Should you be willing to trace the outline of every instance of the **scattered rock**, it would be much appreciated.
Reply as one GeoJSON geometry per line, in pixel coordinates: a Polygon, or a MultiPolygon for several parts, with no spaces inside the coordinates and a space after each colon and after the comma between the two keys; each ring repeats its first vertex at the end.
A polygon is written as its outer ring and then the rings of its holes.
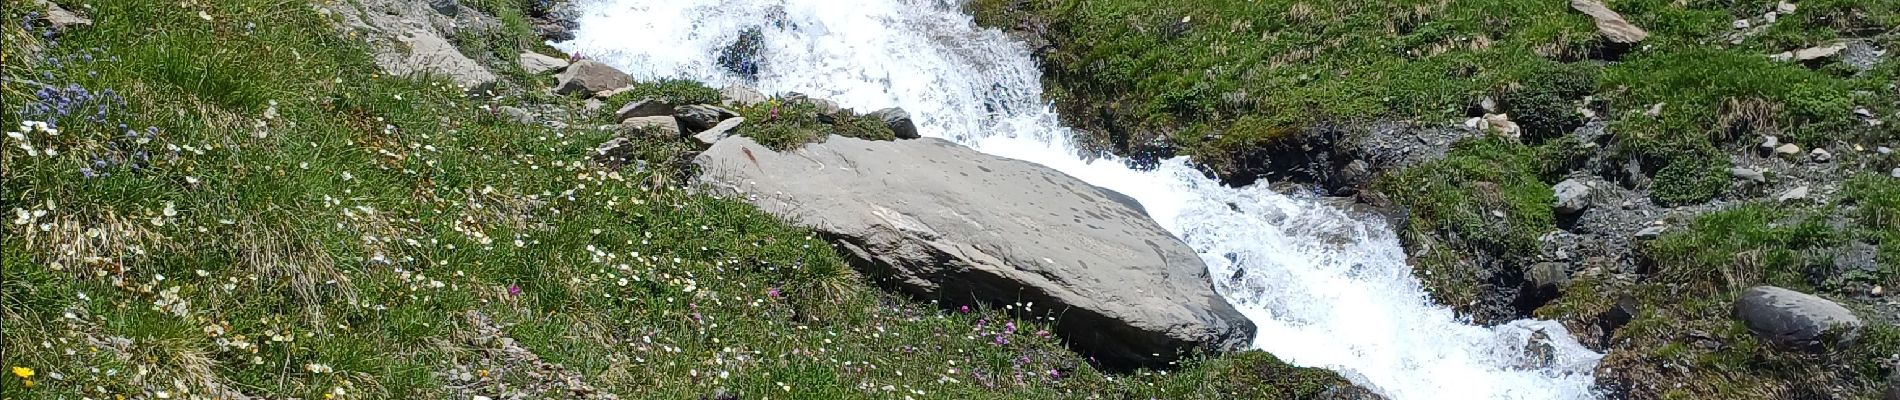
{"type": "Polygon", "coordinates": [[[554,72],[558,72],[568,67],[571,64],[566,60],[559,58],[532,52],[523,52],[519,57],[518,64],[526,71],[531,74],[540,74],[554,72]]]}
{"type": "Polygon", "coordinates": [[[1820,163],[1826,163],[1833,160],[1833,155],[1825,149],[1819,148],[1815,148],[1810,153],[1810,159],[1815,162],[1820,163]]]}
{"type": "Polygon", "coordinates": [[[1666,226],[1659,226],[1652,226],[1641,230],[1636,233],[1634,237],[1639,240],[1652,240],[1656,239],[1667,230],[1666,226]]]}
{"type": "Polygon", "coordinates": [[[1528,284],[1532,287],[1542,289],[1558,289],[1568,283],[1570,277],[1566,270],[1567,264],[1555,262],[1544,262],[1532,265],[1525,275],[1528,284]]]}
{"type": "Polygon", "coordinates": [[[1801,186],[1784,192],[1777,197],[1777,201],[1785,203],[1788,202],[1805,200],[1809,198],[1810,187],[1806,186],[1801,186]]]}
{"type": "Polygon", "coordinates": [[[630,76],[606,64],[591,60],[582,60],[572,64],[558,76],[558,82],[555,90],[557,94],[564,94],[584,93],[589,94],[623,88],[633,84],[630,76]]]}
{"type": "Polygon", "coordinates": [[[34,0],[35,3],[46,10],[45,14],[43,17],[52,27],[56,31],[64,31],[71,27],[78,26],[89,26],[93,23],[89,18],[65,9],[50,1],[46,0],[34,0]]]}
{"type": "Polygon", "coordinates": [[[1752,27],[1752,22],[1746,19],[1738,19],[1733,21],[1732,26],[1735,29],[1748,29],[1752,27]]]}
{"type": "Polygon", "coordinates": [[[1034,303],[1023,315],[1060,312],[1055,331],[1072,347],[1112,368],[1167,365],[1188,350],[1203,349],[1214,353],[1246,349],[1256,328],[1214,291],[1198,254],[1157,224],[1131,198],[1086,183],[1040,165],[984,154],[942,139],[871,141],[834,136],[791,153],[774,152],[744,136],[724,139],[694,159],[701,171],[700,181],[717,190],[736,191],[759,208],[824,233],[871,276],[887,276],[894,287],[947,306],[979,302],[991,304],[1034,303]]]}
{"type": "Polygon", "coordinates": [[[612,168],[619,168],[630,162],[633,158],[634,148],[632,141],[625,137],[615,137],[595,148],[594,162],[612,168]]]}
{"type": "Polygon", "coordinates": [[[724,100],[722,103],[727,106],[749,107],[767,102],[769,98],[758,90],[749,86],[737,84],[733,84],[722,88],[720,92],[724,100]]]}
{"type": "Polygon", "coordinates": [[[1802,153],[1800,146],[1792,143],[1787,143],[1776,147],[1775,152],[1777,154],[1786,157],[1794,157],[1802,153]]]}
{"type": "Polygon", "coordinates": [[[803,102],[811,105],[822,115],[836,114],[842,111],[842,108],[835,102],[828,100],[810,97],[806,95],[798,93],[792,93],[785,97],[787,102],[803,102]]]}
{"type": "Polygon", "coordinates": [[[1484,125],[1490,130],[1511,139],[1515,140],[1520,138],[1522,131],[1518,124],[1510,120],[1509,114],[1487,114],[1484,118],[1484,125]]]}
{"type": "Polygon", "coordinates": [[[1749,168],[1735,167],[1728,170],[1733,178],[1756,183],[1765,183],[1767,179],[1764,172],[1749,168]]]}
{"type": "Polygon", "coordinates": [[[1555,194],[1555,210],[1561,214],[1576,214],[1586,210],[1591,206],[1591,187],[1581,180],[1573,178],[1559,183],[1552,188],[1555,194]]]}
{"type": "Polygon", "coordinates": [[[1645,30],[1630,23],[1617,13],[1598,0],[1570,0],[1571,7],[1592,17],[1600,34],[1613,43],[1627,45],[1639,42],[1647,38],[1649,34],[1645,30]]]}
{"type": "Polygon", "coordinates": [[[1896,168],[1891,171],[1890,177],[1891,176],[1894,178],[1900,178],[1900,168],[1896,168]]]}
{"type": "Polygon", "coordinates": [[[1894,153],[1894,150],[1891,148],[1882,146],[1876,148],[1876,153],[1883,155],[1889,155],[1894,153]]]}
{"type": "Polygon", "coordinates": [[[887,108],[868,115],[879,119],[888,127],[892,130],[897,139],[916,139],[921,137],[910,116],[906,111],[900,108],[887,108]]]}
{"type": "Polygon", "coordinates": [[[1667,103],[1660,102],[1652,105],[1644,112],[1645,116],[1652,118],[1660,118],[1667,103]]]}
{"type": "Polygon", "coordinates": [[[1782,144],[1776,136],[1765,136],[1763,142],[1758,146],[1763,154],[1774,154],[1782,144]]]}
{"type": "Polygon", "coordinates": [[[1780,61],[1810,62],[1834,57],[1838,55],[1848,48],[1848,44],[1844,42],[1821,46],[1813,47],[1777,54],[1771,57],[1780,61]]]}
{"type": "Polygon", "coordinates": [[[1883,396],[1883,400],[1900,400],[1900,368],[1896,368],[1888,374],[1887,383],[1887,388],[1883,396]]]}
{"type": "Polygon", "coordinates": [[[697,133],[710,129],[724,120],[737,117],[737,113],[723,108],[707,105],[688,105],[676,108],[674,115],[679,121],[684,132],[697,133]]]}
{"type": "Polygon", "coordinates": [[[1887,51],[1879,48],[1867,41],[1856,41],[1850,42],[1841,56],[1843,64],[1860,71],[1867,71],[1876,68],[1885,58],[1887,51]]]}
{"type": "Polygon", "coordinates": [[[534,116],[529,112],[521,108],[510,106],[502,106],[498,108],[498,112],[510,120],[523,124],[533,124],[535,120],[534,116]]]}
{"type": "Polygon", "coordinates": [[[458,11],[451,13],[440,13],[427,2],[400,0],[362,0],[346,2],[327,2],[326,11],[339,15],[340,28],[353,30],[361,34],[373,46],[375,63],[388,74],[401,76],[428,75],[443,76],[461,86],[470,94],[490,91],[499,78],[478,62],[464,55],[449,38],[468,30],[478,34],[484,27],[498,24],[490,17],[450,2],[458,11]]]}
{"type": "Polygon", "coordinates": [[[697,133],[693,137],[697,143],[701,144],[701,150],[709,148],[720,141],[732,135],[733,131],[741,125],[746,119],[742,117],[735,117],[721,121],[716,125],[702,132],[697,133]]]}
{"type": "Polygon", "coordinates": [[[663,116],[671,116],[675,114],[677,106],[657,99],[644,99],[628,103],[615,112],[617,120],[623,122],[629,119],[636,118],[663,116]]]}
{"type": "Polygon", "coordinates": [[[1785,1],[1779,1],[1776,6],[1776,12],[1786,15],[1794,13],[1799,8],[1796,4],[1785,1]]]}
{"type": "Polygon", "coordinates": [[[680,137],[682,132],[676,118],[669,115],[636,117],[623,120],[618,126],[621,130],[629,132],[651,132],[650,137],[661,139],[676,139],[680,137]]]}
{"type": "Polygon", "coordinates": [[[1812,350],[1820,348],[1823,343],[1838,345],[1852,343],[1863,325],[1860,319],[1848,310],[1831,301],[1812,295],[1772,286],[1759,286],[1746,290],[1737,300],[1734,315],[1744,323],[1752,333],[1773,343],[1795,349],[1812,350]]]}

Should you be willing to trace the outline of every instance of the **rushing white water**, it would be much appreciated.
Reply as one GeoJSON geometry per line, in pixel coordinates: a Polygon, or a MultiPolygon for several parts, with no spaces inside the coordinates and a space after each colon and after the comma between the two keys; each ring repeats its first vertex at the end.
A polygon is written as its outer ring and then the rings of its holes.
{"type": "Polygon", "coordinates": [[[1086,161],[1074,154],[1068,133],[1040,97],[1039,71],[1027,49],[999,32],[976,27],[955,1],[899,0],[592,0],[583,2],[577,39],[556,46],[614,65],[641,78],[689,78],[719,86],[740,80],[717,65],[718,54],[746,28],[761,28],[766,37],[756,86],[768,93],[800,92],[864,111],[897,105],[911,112],[923,135],[953,139],[987,153],[1039,163],[1138,199],[1155,219],[1202,254],[1221,293],[1259,325],[1255,346],[1300,365],[1330,368],[1394,399],[1591,399],[1592,370],[1601,356],[1579,346],[1559,323],[1525,320],[1490,328],[1466,324],[1446,308],[1432,304],[1411,273],[1395,235],[1381,222],[1360,220],[1313,199],[1282,195],[1259,186],[1232,189],[1204,177],[1181,159],[1168,160],[1152,171],[1131,170],[1117,160],[1086,161]],[[1537,361],[1525,351],[1534,340],[1549,348],[1547,361],[1537,361]],[[1533,339],[1535,331],[1543,331],[1549,340],[1533,339]]]}

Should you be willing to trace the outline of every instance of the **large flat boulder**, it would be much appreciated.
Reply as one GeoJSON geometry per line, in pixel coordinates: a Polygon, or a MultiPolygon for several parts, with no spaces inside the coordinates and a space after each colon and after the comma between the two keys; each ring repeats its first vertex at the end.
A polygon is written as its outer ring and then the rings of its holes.
{"type": "Polygon", "coordinates": [[[1152,221],[1134,200],[1036,164],[987,155],[941,139],[870,141],[836,136],[786,153],[774,152],[748,138],[735,136],[718,141],[696,158],[703,185],[741,197],[767,211],[825,233],[870,275],[889,279],[893,286],[950,307],[980,302],[997,305],[1034,302],[1030,314],[1056,316],[1058,334],[1079,351],[1114,367],[1164,366],[1189,349],[1224,351],[1246,348],[1256,328],[1215,292],[1201,260],[1194,251],[1152,221]]]}

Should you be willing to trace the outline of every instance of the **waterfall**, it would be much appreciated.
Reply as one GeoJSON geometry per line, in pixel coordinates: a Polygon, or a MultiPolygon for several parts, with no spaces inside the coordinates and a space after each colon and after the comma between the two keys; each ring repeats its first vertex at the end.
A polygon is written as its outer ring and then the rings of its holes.
{"type": "Polygon", "coordinates": [[[1075,155],[1069,132],[1042,98],[1039,71],[1028,49],[999,31],[977,27],[954,0],[581,0],[577,39],[556,46],[620,68],[640,78],[687,78],[718,86],[743,81],[719,66],[720,53],[749,28],[764,34],[756,81],[745,82],[767,93],[799,92],[865,111],[895,106],[909,110],[923,135],[950,139],[987,153],[1038,163],[1138,199],[1154,219],[1203,255],[1219,292],[1260,327],[1252,345],[1297,365],[1328,368],[1393,399],[1592,399],[1593,369],[1601,356],[1580,346],[1559,323],[1526,319],[1492,327],[1470,325],[1445,307],[1433,304],[1412,273],[1394,232],[1381,221],[1363,220],[1310,197],[1284,195],[1257,185],[1234,189],[1209,179],[1183,159],[1166,160],[1152,170],[1131,170],[1118,160],[1088,160],[1075,155]],[[1532,345],[1548,349],[1545,361],[1526,353],[1532,345]]]}

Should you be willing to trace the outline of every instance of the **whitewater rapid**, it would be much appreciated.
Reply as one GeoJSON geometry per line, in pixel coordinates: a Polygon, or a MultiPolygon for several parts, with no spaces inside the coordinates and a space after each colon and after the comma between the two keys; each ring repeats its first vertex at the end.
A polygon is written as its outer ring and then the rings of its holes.
{"type": "Polygon", "coordinates": [[[1559,323],[1526,319],[1494,327],[1468,325],[1447,308],[1433,304],[1413,275],[1396,237],[1383,222],[1358,219],[1312,198],[1283,195],[1258,185],[1233,189],[1208,179],[1182,159],[1166,160],[1153,170],[1133,170],[1117,159],[1086,161],[1074,152],[1068,131],[1042,99],[1039,71],[1027,48],[998,31],[976,27],[957,1],[905,0],[582,0],[577,39],[555,46],[620,68],[642,79],[687,78],[714,85],[745,83],[769,93],[800,92],[863,111],[895,106],[909,110],[923,135],[954,140],[987,153],[1039,163],[1137,199],[1159,223],[1201,253],[1218,290],[1260,327],[1253,345],[1298,365],[1329,368],[1393,399],[1592,399],[1593,369],[1601,356],[1579,345],[1559,323]],[[746,82],[718,66],[719,52],[749,28],[760,28],[765,37],[757,81],[746,82]],[[1552,359],[1539,363],[1525,352],[1536,330],[1546,335],[1552,359]]]}

